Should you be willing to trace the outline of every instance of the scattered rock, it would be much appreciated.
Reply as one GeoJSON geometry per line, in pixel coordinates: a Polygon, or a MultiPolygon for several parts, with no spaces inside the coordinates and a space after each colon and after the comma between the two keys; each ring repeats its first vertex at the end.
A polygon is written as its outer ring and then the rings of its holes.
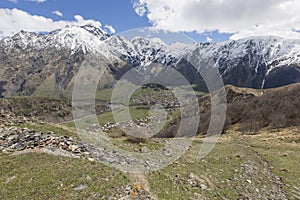
{"type": "Polygon", "coordinates": [[[206,190],[208,189],[208,186],[204,184],[201,184],[200,187],[201,189],[206,190]]]}
{"type": "Polygon", "coordinates": [[[86,177],[87,182],[88,181],[92,181],[92,179],[88,174],[86,177]]]}
{"type": "Polygon", "coordinates": [[[141,153],[149,153],[151,151],[146,147],[142,147],[140,150],[141,153]]]}
{"type": "Polygon", "coordinates": [[[72,152],[74,152],[78,150],[79,148],[79,146],[75,145],[70,145],[69,148],[72,152]]]}
{"type": "Polygon", "coordinates": [[[127,195],[123,195],[121,194],[118,196],[123,196],[118,200],[155,200],[147,190],[146,191],[145,184],[141,183],[135,183],[131,185],[130,185],[125,188],[125,192],[123,192],[127,195]]]}
{"type": "Polygon", "coordinates": [[[84,184],[80,184],[82,185],[79,185],[73,189],[76,191],[84,190],[88,188],[88,185],[84,184]]]}
{"type": "Polygon", "coordinates": [[[191,185],[197,185],[199,183],[204,183],[205,181],[196,175],[192,173],[188,176],[188,183],[189,181],[191,185]]]}
{"type": "Polygon", "coordinates": [[[17,176],[13,176],[8,178],[7,179],[5,183],[5,185],[9,184],[11,182],[15,179],[17,178],[17,176]]]}
{"type": "Polygon", "coordinates": [[[0,111],[0,127],[2,128],[6,126],[14,126],[22,124],[31,123],[33,122],[33,120],[28,118],[24,116],[17,116],[12,112],[10,110],[1,108],[0,111]]]}

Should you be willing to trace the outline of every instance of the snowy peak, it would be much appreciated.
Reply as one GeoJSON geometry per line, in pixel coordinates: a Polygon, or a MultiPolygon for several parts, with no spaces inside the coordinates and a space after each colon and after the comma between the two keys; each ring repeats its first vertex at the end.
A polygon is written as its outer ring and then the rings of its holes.
{"type": "Polygon", "coordinates": [[[73,25],[75,26],[66,26],[65,28],[61,29],[55,30],[49,33],[49,35],[55,35],[60,33],[63,34],[77,35],[80,34],[90,34],[96,37],[100,40],[105,40],[110,37],[112,36],[105,31],[100,28],[91,25],[77,26],[73,25]]]}
{"type": "Polygon", "coordinates": [[[157,38],[146,38],[140,37],[136,37],[131,40],[131,42],[138,48],[147,48],[145,47],[152,48],[160,48],[168,45],[165,44],[167,43],[164,43],[161,39],[157,38]]]}
{"type": "Polygon", "coordinates": [[[22,49],[24,49],[31,45],[35,45],[36,44],[39,37],[39,35],[35,33],[23,31],[20,31],[20,32],[16,34],[11,37],[4,38],[3,41],[4,45],[8,47],[18,47],[22,49]]]}
{"type": "Polygon", "coordinates": [[[13,36],[3,39],[4,45],[7,47],[17,46],[24,50],[24,49],[29,48],[36,48],[38,49],[51,48],[51,47],[59,49],[66,48],[71,50],[72,54],[79,51],[83,51],[84,53],[91,52],[95,52],[99,49],[101,50],[103,46],[103,41],[104,41],[112,36],[100,28],[95,27],[91,25],[86,25],[84,26],[70,26],[60,29],[53,31],[47,34],[40,34],[31,32],[21,31],[13,36]]]}
{"type": "Polygon", "coordinates": [[[96,26],[88,25],[84,25],[86,26],[82,26],[80,27],[86,30],[102,40],[106,40],[108,38],[112,36],[100,28],[94,27],[96,26]]]}
{"type": "MultiPolygon", "coordinates": [[[[48,50],[67,50],[69,57],[91,53],[104,55],[111,63],[124,63],[131,67],[138,67],[145,70],[148,66],[150,70],[154,64],[160,64],[173,67],[184,62],[180,62],[184,58],[197,56],[199,62],[199,66],[194,66],[200,69],[201,65],[205,65],[205,61],[211,61],[212,65],[218,68],[220,73],[224,77],[224,82],[238,86],[259,88],[274,84],[268,83],[268,76],[272,76],[274,80],[278,80],[277,74],[285,73],[281,68],[289,71],[288,75],[300,72],[300,40],[290,40],[272,36],[268,37],[254,37],[233,41],[229,41],[217,43],[201,43],[185,44],[179,43],[167,44],[157,38],[147,38],[139,37],[129,40],[121,36],[111,35],[99,28],[91,25],[83,26],[71,26],[51,32],[47,34],[39,34],[22,31],[11,37],[0,40],[0,47],[3,47],[3,52],[9,54],[10,49],[22,49],[21,53],[48,50]],[[299,68],[294,70],[286,69],[290,66],[295,66],[299,68]],[[121,62],[113,62],[117,60],[121,62]]],[[[292,75],[293,78],[287,82],[300,81],[300,77],[292,75]]],[[[186,70],[186,73],[195,73],[191,70],[186,70]]],[[[179,66],[184,69],[189,66],[179,66]]],[[[187,76],[193,77],[191,74],[187,76]]]]}
{"type": "Polygon", "coordinates": [[[72,53],[72,54],[81,50],[85,53],[89,51],[93,51],[96,47],[96,45],[100,45],[102,40],[102,35],[100,38],[95,35],[89,31],[81,27],[74,26],[72,27],[67,28],[59,30],[58,30],[49,34],[48,38],[58,44],[62,47],[71,49],[72,53]]]}

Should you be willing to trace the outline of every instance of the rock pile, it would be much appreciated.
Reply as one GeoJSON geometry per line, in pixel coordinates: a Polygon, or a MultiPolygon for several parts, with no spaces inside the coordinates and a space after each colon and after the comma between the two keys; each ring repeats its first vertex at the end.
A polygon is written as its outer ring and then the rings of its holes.
{"type": "Polygon", "coordinates": [[[145,164],[143,160],[139,161],[132,157],[124,155],[120,152],[113,149],[108,149],[101,147],[96,147],[90,144],[83,143],[76,140],[70,137],[62,136],[58,136],[51,132],[38,132],[30,130],[26,128],[9,127],[0,128],[0,153],[12,153],[27,150],[42,150],[47,152],[56,154],[81,158],[85,158],[91,161],[98,161],[115,165],[125,166],[129,167],[132,165],[140,165],[144,166],[145,164]]]}
{"type": "Polygon", "coordinates": [[[13,113],[8,110],[2,109],[0,109],[0,127],[10,126],[14,126],[26,123],[31,123],[32,121],[32,120],[26,117],[22,116],[17,116],[13,113]]]}
{"type": "Polygon", "coordinates": [[[21,151],[30,149],[53,148],[62,149],[60,150],[68,151],[74,154],[81,155],[86,154],[88,151],[84,144],[80,144],[70,137],[58,136],[51,132],[38,132],[32,131],[26,128],[9,127],[11,128],[3,127],[5,128],[0,128],[0,152],[10,152],[21,151]]]}

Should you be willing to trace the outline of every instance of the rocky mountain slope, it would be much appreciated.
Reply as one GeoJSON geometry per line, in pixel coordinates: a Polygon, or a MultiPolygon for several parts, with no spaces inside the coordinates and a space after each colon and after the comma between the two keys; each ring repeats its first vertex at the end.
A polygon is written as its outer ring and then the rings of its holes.
{"type": "Polygon", "coordinates": [[[0,97],[6,97],[19,95],[24,96],[32,96],[70,97],[75,76],[80,66],[88,54],[101,55],[107,58],[102,67],[106,70],[99,85],[99,89],[113,86],[118,79],[127,71],[133,68],[137,68],[143,71],[159,73],[164,67],[157,68],[157,64],[173,67],[183,74],[192,84],[203,84],[197,70],[190,65],[183,57],[195,56],[199,57],[200,63],[196,68],[202,67],[217,67],[222,75],[224,83],[242,87],[261,88],[271,88],[286,85],[300,81],[300,40],[290,40],[274,37],[265,37],[253,38],[210,44],[197,43],[191,44],[166,44],[159,39],[153,39],[137,37],[130,41],[120,36],[111,35],[96,27],[88,25],[79,27],[75,26],[53,31],[48,34],[39,34],[22,31],[13,36],[0,40],[0,97]],[[209,59],[213,66],[205,66],[209,59]]]}

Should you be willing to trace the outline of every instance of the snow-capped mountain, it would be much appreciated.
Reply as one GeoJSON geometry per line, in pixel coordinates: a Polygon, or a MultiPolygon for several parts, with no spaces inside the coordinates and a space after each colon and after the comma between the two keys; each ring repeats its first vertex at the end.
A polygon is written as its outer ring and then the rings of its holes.
{"type": "MultiPolygon", "coordinates": [[[[156,63],[168,67],[173,67],[179,71],[193,84],[201,84],[201,78],[188,61],[183,59],[190,56],[197,56],[200,60],[211,60],[212,66],[205,67],[217,67],[225,83],[243,87],[262,88],[268,88],[280,86],[300,81],[300,40],[291,40],[275,37],[257,37],[211,44],[207,43],[181,44],[182,43],[167,44],[157,38],[143,38],[139,37],[129,40],[121,36],[111,35],[99,28],[88,25],[79,27],[75,26],[68,27],[45,34],[39,34],[22,31],[13,36],[0,40],[0,96],[25,95],[65,95],[70,94],[74,77],[84,59],[87,54],[95,55],[100,54],[107,59],[105,76],[98,87],[112,87],[118,78],[131,68],[137,68],[143,70],[154,68],[156,63]]],[[[201,61],[197,67],[202,65],[201,61]]]]}

